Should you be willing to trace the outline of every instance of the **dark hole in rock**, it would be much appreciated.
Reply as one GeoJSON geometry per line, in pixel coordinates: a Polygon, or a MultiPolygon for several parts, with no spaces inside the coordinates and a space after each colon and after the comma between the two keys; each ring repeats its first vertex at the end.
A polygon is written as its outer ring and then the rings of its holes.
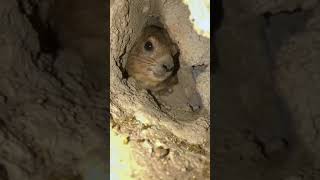
{"type": "MultiPolygon", "coordinates": [[[[185,79],[184,86],[176,86],[179,82],[179,78],[186,78],[191,81],[195,81],[196,77],[202,72],[204,71],[207,65],[192,66],[192,70],[187,73],[191,73],[190,75],[186,74],[178,74],[179,69],[180,65],[179,59],[180,53],[178,46],[172,42],[171,38],[168,35],[167,40],[158,41],[164,45],[168,47],[160,47],[163,48],[171,48],[171,53],[173,64],[173,72],[170,71],[171,75],[164,81],[166,87],[162,89],[154,91],[152,89],[148,89],[148,85],[145,86],[151,96],[160,109],[168,103],[175,106],[184,106],[188,107],[190,112],[199,112],[202,107],[202,102],[199,93],[195,91],[195,86],[189,85],[185,85],[189,83],[185,79]],[[181,94],[188,93],[183,96],[175,96],[173,95],[169,96],[170,94],[175,93],[172,91],[176,91],[181,94]],[[168,96],[170,97],[170,101],[166,100],[168,98],[161,98],[161,96],[168,96]],[[194,78],[188,78],[188,76],[194,78]],[[183,77],[186,75],[187,77],[183,77]],[[180,100],[173,100],[178,99],[180,100]]],[[[156,52],[152,52],[158,50],[156,46],[158,42],[154,42],[153,39],[149,39],[149,34],[145,38],[143,33],[141,37],[146,39],[140,40],[139,38],[129,53],[129,58],[127,62],[128,63],[126,69],[132,72],[131,74],[138,84],[138,86],[142,84],[142,88],[144,85],[144,81],[148,81],[145,76],[139,79],[136,79],[136,73],[140,73],[141,69],[142,71],[145,66],[140,63],[136,65],[140,65],[135,67],[134,60],[139,61],[146,56],[143,63],[147,63],[148,67],[151,61],[149,57],[154,58],[153,55],[159,59],[160,68],[162,67],[160,58],[156,56],[156,52]],[[138,58],[135,56],[138,51],[140,54],[138,58]],[[146,60],[150,62],[145,62],[146,60]]],[[[155,27],[160,28],[166,31],[161,24],[156,26],[149,24],[144,28],[155,27]]],[[[153,67],[149,67],[148,70],[151,71],[153,67]]],[[[168,32],[164,32],[166,37],[168,32]]],[[[155,34],[155,38],[159,35],[155,34]]],[[[191,82],[188,84],[192,84],[195,82],[191,82]]]]}
{"type": "MultiPolygon", "coordinates": [[[[61,48],[61,45],[59,41],[57,32],[55,30],[50,22],[50,19],[44,19],[41,15],[41,11],[45,11],[49,9],[46,9],[42,6],[40,5],[45,5],[50,6],[50,2],[33,3],[29,3],[22,1],[19,0],[18,3],[19,8],[22,13],[25,14],[28,19],[33,27],[36,32],[37,30],[40,46],[41,52],[44,53],[50,54],[54,59],[57,55],[57,51],[61,48]]],[[[51,18],[53,17],[48,17],[51,18]]]]}

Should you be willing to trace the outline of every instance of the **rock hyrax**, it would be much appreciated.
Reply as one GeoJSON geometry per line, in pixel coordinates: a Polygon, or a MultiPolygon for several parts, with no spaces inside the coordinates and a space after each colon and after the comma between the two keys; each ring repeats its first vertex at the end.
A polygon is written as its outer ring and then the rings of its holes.
{"type": "Polygon", "coordinates": [[[158,91],[166,89],[170,83],[171,84],[176,83],[177,80],[174,72],[177,70],[175,63],[174,57],[177,53],[177,48],[172,42],[168,34],[165,29],[155,26],[149,26],[143,29],[142,35],[138,39],[129,53],[126,68],[129,76],[134,78],[140,87],[153,91],[158,91]]]}

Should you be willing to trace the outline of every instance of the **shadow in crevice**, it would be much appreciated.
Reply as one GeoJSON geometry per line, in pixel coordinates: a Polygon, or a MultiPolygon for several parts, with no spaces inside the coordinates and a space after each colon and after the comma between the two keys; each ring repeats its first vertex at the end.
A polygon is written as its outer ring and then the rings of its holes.
{"type": "MultiPolygon", "coordinates": [[[[20,11],[26,16],[33,28],[37,33],[39,40],[41,53],[45,53],[49,54],[53,57],[51,58],[55,58],[57,57],[57,53],[61,48],[60,41],[59,43],[57,32],[54,31],[54,30],[50,24],[49,20],[44,21],[41,17],[40,12],[40,8],[38,4],[34,4],[28,1],[29,2],[24,2],[20,0],[18,0],[18,6],[20,11]],[[30,3],[31,12],[28,12],[25,3],[30,3]]],[[[37,55],[39,59],[39,57],[41,55],[37,55]]]]}
{"type": "Polygon", "coordinates": [[[219,56],[217,51],[216,43],[215,38],[216,40],[216,33],[222,25],[223,20],[224,18],[224,14],[223,1],[221,0],[216,0],[211,3],[213,7],[214,8],[210,8],[213,9],[210,13],[214,14],[212,16],[211,30],[212,33],[211,37],[212,37],[210,45],[211,47],[211,52],[213,53],[210,53],[213,59],[212,63],[210,64],[212,73],[210,74],[214,74],[218,69],[220,65],[219,60],[219,56]]]}
{"type": "MultiPolygon", "coordinates": [[[[212,59],[211,58],[210,69],[210,103],[210,113],[211,121],[214,122],[217,120],[216,117],[216,111],[215,106],[213,103],[215,98],[214,81],[214,76],[219,68],[220,66],[219,60],[219,56],[217,51],[216,40],[216,34],[220,27],[221,27],[224,17],[224,13],[223,0],[216,0],[210,3],[210,9],[211,9],[210,13],[212,18],[210,25],[210,33],[211,31],[210,36],[211,37],[210,42],[210,55],[212,59]]],[[[210,149],[211,153],[210,160],[211,170],[215,171],[210,173],[213,174],[213,179],[218,179],[219,176],[217,176],[218,172],[217,164],[217,160],[216,155],[220,153],[217,153],[216,144],[217,146],[216,140],[216,136],[219,135],[216,131],[216,126],[211,126],[210,143],[210,149]]]]}
{"type": "Polygon", "coordinates": [[[221,26],[223,21],[224,15],[223,1],[221,0],[216,0],[211,3],[212,8],[210,9],[214,9],[209,13],[212,13],[212,24],[211,22],[212,32],[215,33],[221,26]]]}

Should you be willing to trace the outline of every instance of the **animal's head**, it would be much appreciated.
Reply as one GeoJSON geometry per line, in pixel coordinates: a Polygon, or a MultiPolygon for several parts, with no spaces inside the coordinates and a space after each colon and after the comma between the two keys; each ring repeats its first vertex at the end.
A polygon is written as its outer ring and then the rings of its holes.
{"type": "Polygon", "coordinates": [[[161,82],[167,79],[173,72],[175,68],[175,65],[173,57],[177,52],[177,50],[173,44],[172,44],[168,34],[164,29],[154,26],[150,26],[145,28],[141,36],[135,44],[130,52],[126,68],[129,75],[139,81],[148,81],[148,83],[152,83],[156,84],[161,82]]]}

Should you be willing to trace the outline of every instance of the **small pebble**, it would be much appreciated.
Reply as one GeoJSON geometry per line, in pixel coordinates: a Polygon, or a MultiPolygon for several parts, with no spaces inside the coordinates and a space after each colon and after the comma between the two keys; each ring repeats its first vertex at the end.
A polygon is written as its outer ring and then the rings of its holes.
{"type": "Polygon", "coordinates": [[[113,124],[113,127],[112,128],[118,132],[121,130],[119,129],[121,129],[119,124],[113,124]]]}
{"type": "Polygon", "coordinates": [[[125,138],[124,138],[123,142],[124,144],[128,144],[130,140],[130,137],[128,136],[125,138]]]}
{"type": "Polygon", "coordinates": [[[146,140],[144,139],[137,139],[138,144],[139,143],[142,143],[146,140]]]}
{"type": "Polygon", "coordinates": [[[156,147],[154,151],[155,152],[155,156],[159,158],[163,158],[169,154],[169,149],[166,149],[161,146],[157,147],[156,147]]]}
{"type": "Polygon", "coordinates": [[[150,154],[152,153],[152,146],[148,140],[146,140],[144,141],[142,146],[147,149],[150,154]]]}

